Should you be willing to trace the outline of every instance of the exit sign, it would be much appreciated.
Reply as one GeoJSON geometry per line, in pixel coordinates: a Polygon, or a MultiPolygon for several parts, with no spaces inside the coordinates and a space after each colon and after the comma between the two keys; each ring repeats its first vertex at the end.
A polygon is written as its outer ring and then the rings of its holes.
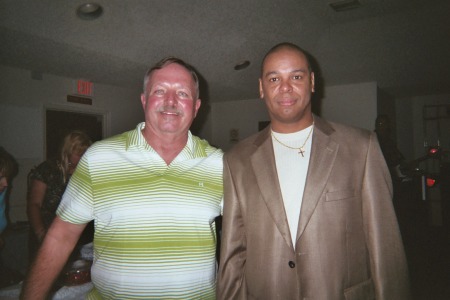
{"type": "Polygon", "coordinates": [[[84,80],[77,80],[75,85],[76,85],[75,89],[76,87],[75,93],[79,95],[89,96],[93,96],[93,90],[94,86],[92,82],[84,80]]]}

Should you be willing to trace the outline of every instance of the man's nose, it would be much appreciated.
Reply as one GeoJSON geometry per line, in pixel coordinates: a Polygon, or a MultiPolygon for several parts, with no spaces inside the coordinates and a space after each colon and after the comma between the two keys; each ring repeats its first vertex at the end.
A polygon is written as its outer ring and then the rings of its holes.
{"type": "Polygon", "coordinates": [[[292,87],[289,81],[287,80],[282,80],[281,83],[281,87],[280,87],[282,92],[290,92],[292,91],[292,87]]]}
{"type": "Polygon", "coordinates": [[[174,91],[169,91],[166,93],[165,102],[171,104],[172,104],[176,103],[177,99],[176,96],[176,92],[174,91]]]}

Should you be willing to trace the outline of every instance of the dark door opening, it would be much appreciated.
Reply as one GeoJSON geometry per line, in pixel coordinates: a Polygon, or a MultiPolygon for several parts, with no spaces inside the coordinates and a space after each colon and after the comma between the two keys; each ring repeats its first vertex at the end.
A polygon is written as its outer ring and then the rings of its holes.
{"type": "Polygon", "coordinates": [[[46,159],[55,158],[58,152],[64,136],[73,130],[79,130],[85,132],[90,137],[93,142],[103,139],[103,115],[99,114],[90,114],[84,113],[53,110],[48,109],[46,112],[46,159]]]}

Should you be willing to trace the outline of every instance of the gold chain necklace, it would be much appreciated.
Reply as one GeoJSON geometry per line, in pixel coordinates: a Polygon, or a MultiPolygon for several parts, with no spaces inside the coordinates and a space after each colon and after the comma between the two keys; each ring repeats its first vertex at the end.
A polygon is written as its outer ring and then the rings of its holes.
{"type": "Polygon", "coordinates": [[[276,137],[273,133],[273,131],[271,131],[271,134],[274,139],[280,144],[285,147],[290,148],[288,149],[298,150],[298,153],[302,155],[303,158],[304,156],[304,151],[305,153],[304,146],[305,146],[307,142],[310,137],[313,130],[314,125],[314,121],[313,123],[310,130],[308,135],[303,144],[301,147],[292,147],[285,144],[276,138],[276,137]]]}

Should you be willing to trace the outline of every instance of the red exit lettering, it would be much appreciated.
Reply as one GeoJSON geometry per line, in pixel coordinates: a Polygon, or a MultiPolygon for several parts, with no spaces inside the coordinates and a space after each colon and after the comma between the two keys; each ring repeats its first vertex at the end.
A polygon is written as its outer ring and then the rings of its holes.
{"type": "Polygon", "coordinates": [[[77,85],[77,93],[81,95],[83,95],[92,96],[93,90],[93,83],[88,81],[80,80],[78,80],[77,85]]]}

